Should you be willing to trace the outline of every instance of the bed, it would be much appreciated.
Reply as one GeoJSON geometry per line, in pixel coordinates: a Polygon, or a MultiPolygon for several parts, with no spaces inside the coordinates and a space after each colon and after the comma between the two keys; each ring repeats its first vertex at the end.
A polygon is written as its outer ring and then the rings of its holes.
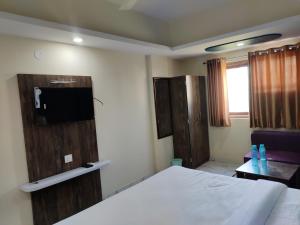
{"type": "Polygon", "coordinates": [[[223,176],[195,170],[175,166],[167,169],[132,187],[97,204],[77,214],[55,224],[56,225],[82,225],[86,224],[93,225],[300,225],[300,191],[288,188],[284,185],[279,183],[269,181],[261,180],[256,181],[223,176]]]}

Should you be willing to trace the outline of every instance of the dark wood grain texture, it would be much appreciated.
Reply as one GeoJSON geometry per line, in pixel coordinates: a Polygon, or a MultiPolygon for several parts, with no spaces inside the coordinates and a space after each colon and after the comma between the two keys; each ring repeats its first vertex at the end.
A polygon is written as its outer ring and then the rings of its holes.
{"type": "Polygon", "coordinates": [[[185,80],[185,76],[177,77],[171,79],[170,86],[171,100],[172,110],[173,132],[173,137],[174,157],[183,159],[183,166],[187,167],[191,167],[190,156],[190,137],[189,133],[188,114],[187,96],[185,80]]]}
{"type": "Polygon", "coordinates": [[[101,183],[99,178],[100,172],[95,170],[94,172],[87,174],[42,190],[31,193],[33,213],[34,220],[35,224],[52,224],[56,222],[66,218],[79,212],[101,201],[101,183]]]}
{"type": "Polygon", "coordinates": [[[191,168],[195,168],[209,160],[209,144],[208,133],[207,110],[206,101],[205,78],[194,76],[181,76],[179,77],[171,78],[170,83],[172,110],[173,131],[173,135],[174,157],[183,159],[183,166],[191,168]]]}
{"type": "Polygon", "coordinates": [[[253,179],[251,180],[264,179],[283,183],[293,188],[299,188],[299,165],[285,163],[272,161],[264,161],[260,160],[256,163],[251,159],[236,169],[237,177],[240,178],[253,179]]]}
{"type": "Polygon", "coordinates": [[[173,131],[172,122],[171,117],[172,119],[171,110],[170,90],[169,87],[169,78],[153,78],[154,97],[155,101],[156,120],[157,128],[157,135],[158,139],[166,137],[172,135],[173,131]]]}
{"type": "Polygon", "coordinates": [[[205,77],[191,76],[186,76],[187,94],[189,117],[190,144],[191,146],[191,156],[192,160],[191,167],[195,168],[199,167],[203,163],[208,161],[210,156],[209,145],[208,127],[207,114],[206,91],[205,82],[205,77]]]}
{"type": "MultiPolygon", "coordinates": [[[[24,133],[29,180],[32,182],[79,167],[84,163],[99,161],[97,146],[95,120],[80,121],[46,125],[42,126],[35,123],[33,87],[92,87],[92,82],[91,77],[85,76],[38,75],[18,74],[18,79],[21,107],[24,133]],[[75,83],[61,84],[50,84],[51,80],[75,80],[75,83]],[[64,162],[64,155],[73,154],[73,162],[66,164],[64,162]]],[[[96,172],[78,177],[67,182],[62,183],[49,188],[32,193],[32,200],[34,219],[35,225],[50,225],[79,211],[102,200],[101,192],[100,171],[96,172]]]]}

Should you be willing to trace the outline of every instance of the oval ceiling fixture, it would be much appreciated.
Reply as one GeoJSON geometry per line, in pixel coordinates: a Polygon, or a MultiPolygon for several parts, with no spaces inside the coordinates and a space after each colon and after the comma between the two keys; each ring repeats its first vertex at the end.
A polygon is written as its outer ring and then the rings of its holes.
{"type": "Polygon", "coordinates": [[[276,33],[274,34],[270,34],[259,36],[249,38],[237,41],[227,43],[219,45],[209,47],[205,49],[205,51],[210,52],[216,52],[228,50],[235,49],[238,47],[247,46],[270,41],[280,38],[282,35],[283,34],[276,33]]]}
{"type": "Polygon", "coordinates": [[[83,41],[84,40],[80,37],[74,37],[73,40],[73,42],[78,43],[82,43],[83,41]]]}

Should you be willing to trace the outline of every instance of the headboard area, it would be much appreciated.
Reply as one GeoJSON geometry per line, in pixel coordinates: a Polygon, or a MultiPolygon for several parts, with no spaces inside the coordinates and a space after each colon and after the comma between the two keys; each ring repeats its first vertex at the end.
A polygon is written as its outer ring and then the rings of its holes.
{"type": "MultiPolygon", "coordinates": [[[[92,82],[91,77],[87,76],[36,75],[25,74],[18,74],[18,81],[21,107],[25,142],[29,182],[35,182],[42,179],[81,167],[84,163],[95,162],[99,160],[97,145],[95,121],[94,117],[76,121],[66,121],[55,123],[48,123],[40,124],[37,118],[36,101],[34,91],[35,87],[50,88],[92,88],[92,82]],[[66,162],[66,156],[72,156],[66,162]]],[[[31,193],[34,222],[35,225],[51,225],[56,222],[74,214],[102,200],[100,174],[99,170],[94,171],[77,177],[31,193]]],[[[47,107],[46,104],[39,107],[47,107]]]]}

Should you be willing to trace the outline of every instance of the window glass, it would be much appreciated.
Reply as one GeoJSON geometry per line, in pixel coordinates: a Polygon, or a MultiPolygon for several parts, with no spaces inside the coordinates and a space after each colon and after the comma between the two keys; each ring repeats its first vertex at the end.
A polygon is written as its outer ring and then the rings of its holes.
{"type": "Polygon", "coordinates": [[[248,67],[246,66],[241,66],[243,67],[239,67],[227,69],[227,76],[228,92],[229,108],[229,112],[233,114],[242,113],[249,113],[249,86],[248,67]]]}

